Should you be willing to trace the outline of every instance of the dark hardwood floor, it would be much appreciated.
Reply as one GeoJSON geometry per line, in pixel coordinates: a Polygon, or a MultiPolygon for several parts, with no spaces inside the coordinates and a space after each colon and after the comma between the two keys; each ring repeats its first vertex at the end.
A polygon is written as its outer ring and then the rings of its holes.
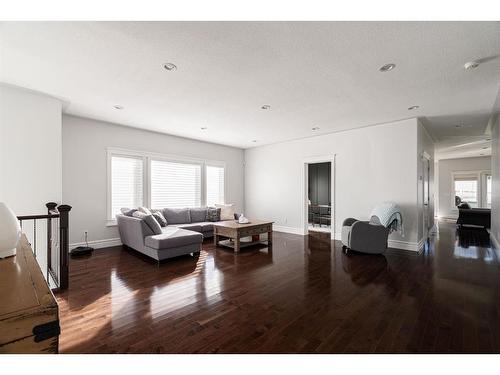
{"type": "Polygon", "coordinates": [[[500,271],[498,255],[490,246],[487,233],[479,230],[465,230],[458,240],[454,224],[441,222],[439,232],[421,255],[415,255],[404,251],[390,250],[380,256],[342,253],[340,243],[334,243],[322,235],[301,236],[274,232],[274,248],[245,249],[238,255],[220,248],[215,250],[210,241],[206,242],[199,258],[184,257],[168,261],[159,266],[133,251],[117,247],[97,250],[91,258],[70,260],[70,290],[58,295],[62,333],[60,337],[60,351],[64,353],[319,353],[500,353],[500,271]]]}

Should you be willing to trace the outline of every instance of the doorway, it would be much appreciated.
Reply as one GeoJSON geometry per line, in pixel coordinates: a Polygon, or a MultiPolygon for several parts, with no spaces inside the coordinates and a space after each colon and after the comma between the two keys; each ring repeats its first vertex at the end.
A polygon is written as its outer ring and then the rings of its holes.
{"type": "Polygon", "coordinates": [[[326,162],[307,163],[307,231],[317,233],[317,232],[332,233],[333,218],[332,193],[332,161],[324,161],[326,162]]]}

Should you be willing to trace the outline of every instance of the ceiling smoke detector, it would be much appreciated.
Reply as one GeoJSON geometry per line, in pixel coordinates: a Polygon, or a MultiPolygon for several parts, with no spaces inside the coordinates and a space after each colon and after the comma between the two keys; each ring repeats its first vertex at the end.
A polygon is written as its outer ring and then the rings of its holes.
{"type": "Polygon", "coordinates": [[[114,108],[118,110],[120,110],[124,109],[124,107],[120,105],[114,105],[114,108]]]}
{"type": "Polygon", "coordinates": [[[382,72],[387,72],[392,70],[397,66],[393,63],[388,63],[390,64],[386,64],[379,68],[379,71],[382,72]]]}
{"type": "Polygon", "coordinates": [[[207,130],[207,127],[202,127],[199,129],[203,130],[207,130]]]}
{"type": "Polygon", "coordinates": [[[261,109],[265,110],[269,110],[271,107],[272,106],[265,104],[267,105],[263,105],[262,104],[261,109]]]}
{"type": "Polygon", "coordinates": [[[464,69],[467,70],[472,70],[477,68],[480,64],[478,61],[471,61],[464,64],[464,69]]]}
{"type": "Polygon", "coordinates": [[[171,63],[165,63],[163,66],[165,70],[170,71],[175,71],[177,70],[177,66],[175,64],[171,63]]]}
{"type": "Polygon", "coordinates": [[[256,143],[258,141],[256,140],[252,140],[253,143],[256,143]]]}
{"type": "Polygon", "coordinates": [[[313,129],[311,130],[316,131],[320,129],[320,128],[316,126],[311,128],[313,129]]]}

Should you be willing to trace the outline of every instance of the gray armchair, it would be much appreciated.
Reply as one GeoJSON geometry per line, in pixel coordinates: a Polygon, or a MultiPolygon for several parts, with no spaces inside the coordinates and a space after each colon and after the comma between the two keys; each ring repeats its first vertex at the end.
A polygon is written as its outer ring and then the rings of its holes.
{"type": "Polygon", "coordinates": [[[343,249],[346,253],[350,250],[354,250],[360,252],[374,254],[378,254],[382,253],[387,249],[388,237],[390,229],[381,224],[377,216],[372,216],[371,221],[362,221],[352,218],[345,219],[342,226],[341,238],[343,245],[343,249]]]}

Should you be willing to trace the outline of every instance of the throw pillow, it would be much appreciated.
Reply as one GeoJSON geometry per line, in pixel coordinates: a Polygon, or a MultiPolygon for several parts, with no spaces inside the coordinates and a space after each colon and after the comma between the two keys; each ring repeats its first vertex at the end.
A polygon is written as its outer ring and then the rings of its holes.
{"type": "Polygon", "coordinates": [[[220,221],[221,212],[221,208],[209,207],[207,208],[206,221],[211,222],[215,222],[220,221]]]}
{"type": "Polygon", "coordinates": [[[167,225],[167,221],[163,215],[163,214],[161,211],[161,210],[152,209],[151,211],[153,216],[157,220],[161,227],[166,227],[167,225]]]}
{"type": "Polygon", "coordinates": [[[234,209],[233,204],[222,205],[220,204],[215,204],[216,208],[220,208],[221,210],[221,216],[220,220],[224,221],[227,220],[234,220],[234,209]]]}
{"type": "Polygon", "coordinates": [[[123,215],[128,216],[132,216],[134,212],[138,211],[137,209],[123,208],[120,209],[120,210],[123,215]]]}
{"type": "Polygon", "coordinates": [[[135,211],[132,216],[138,218],[142,219],[155,235],[158,234],[162,234],[162,230],[160,225],[153,215],[148,215],[142,212],[138,211],[135,211]]]}
{"type": "Polygon", "coordinates": [[[140,207],[137,209],[141,212],[145,213],[147,215],[151,215],[152,213],[148,208],[144,207],[140,207]]]}

